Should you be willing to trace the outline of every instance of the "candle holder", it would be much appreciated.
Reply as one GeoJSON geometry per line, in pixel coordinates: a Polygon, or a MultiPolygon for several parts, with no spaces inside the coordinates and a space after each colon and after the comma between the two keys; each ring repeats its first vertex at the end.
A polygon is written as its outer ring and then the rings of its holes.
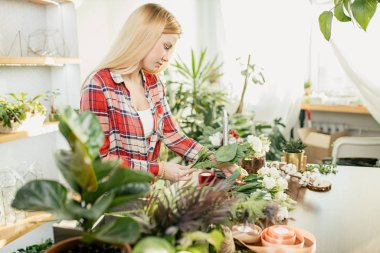
{"type": "Polygon", "coordinates": [[[250,244],[259,242],[261,237],[262,229],[258,226],[254,224],[237,224],[232,227],[232,229],[233,237],[242,242],[250,244]]]}

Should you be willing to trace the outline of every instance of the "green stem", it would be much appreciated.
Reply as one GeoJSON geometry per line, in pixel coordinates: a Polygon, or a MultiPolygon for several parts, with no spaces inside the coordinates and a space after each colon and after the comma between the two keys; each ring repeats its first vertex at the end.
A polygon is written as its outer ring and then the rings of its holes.
{"type": "Polygon", "coordinates": [[[251,55],[248,55],[248,60],[246,69],[244,85],[243,88],[240,100],[239,105],[236,111],[236,114],[242,113],[243,110],[244,98],[247,86],[248,80],[248,70],[249,68],[251,55]]]}

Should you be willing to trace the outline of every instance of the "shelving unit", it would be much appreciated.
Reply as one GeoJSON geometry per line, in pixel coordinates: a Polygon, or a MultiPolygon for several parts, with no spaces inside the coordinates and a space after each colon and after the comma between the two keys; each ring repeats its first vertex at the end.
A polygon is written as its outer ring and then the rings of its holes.
{"type": "Polygon", "coordinates": [[[57,132],[58,130],[58,122],[50,122],[45,124],[42,128],[31,131],[22,131],[14,133],[4,134],[0,134],[0,143],[4,143],[13,141],[25,138],[42,135],[50,133],[57,132]]]}
{"type": "Polygon", "coordinates": [[[73,2],[76,0],[27,0],[30,2],[37,3],[35,4],[48,5],[57,5],[61,3],[69,2],[73,2]]]}
{"type": "Polygon", "coordinates": [[[71,57],[6,57],[2,56],[4,57],[0,57],[0,66],[54,66],[62,66],[68,64],[80,64],[80,60],[79,58],[71,57]]]}
{"type": "Polygon", "coordinates": [[[340,105],[334,105],[316,104],[301,104],[301,109],[315,111],[334,112],[350,113],[361,114],[370,114],[367,108],[362,105],[358,106],[340,105]]]}
{"type": "Polygon", "coordinates": [[[46,222],[49,221],[53,220],[54,217],[50,214],[45,212],[29,212],[31,213],[27,213],[26,217],[24,220],[17,222],[16,223],[4,226],[0,226],[0,248],[4,247],[7,244],[11,242],[25,234],[41,225],[46,222]]]}
{"type": "MultiPolygon", "coordinates": [[[[80,59],[79,59],[75,0],[16,0],[14,1],[0,1],[0,30],[3,35],[0,46],[0,95],[4,95],[12,92],[17,94],[24,92],[31,96],[59,89],[61,94],[55,99],[56,105],[62,106],[69,105],[74,108],[78,108],[80,99],[80,59]],[[40,50],[50,52],[57,50],[59,55],[64,55],[64,57],[46,57],[32,56],[33,52],[40,52],[40,50]],[[44,31],[40,37],[34,37],[33,43],[28,44],[29,35],[34,34],[40,30],[44,31]],[[51,36],[48,31],[58,31],[51,36]]],[[[38,129],[8,134],[0,134],[0,152],[5,158],[0,165],[2,167],[11,167],[20,162],[36,163],[41,171],[44,178],[59,179],[59,171],[56,167],[53,156],[54,150],[65,147],[66,143],[55,134],[48,134],[58,132],[58,122],[51,122],[38,129]]],[[[52,218],[51,214],[36,212],[28,215],[25,219],[14,224],[0,227],[0,248],[13,241],[13,243],[6,246],[15,250],[28,245],[20,245],[20,240],[14,241],[22,235],[28,240],[33,237],[26,234],[52,218]]],[[[32,244],[37,241],[27,241],[32,244]]]]}

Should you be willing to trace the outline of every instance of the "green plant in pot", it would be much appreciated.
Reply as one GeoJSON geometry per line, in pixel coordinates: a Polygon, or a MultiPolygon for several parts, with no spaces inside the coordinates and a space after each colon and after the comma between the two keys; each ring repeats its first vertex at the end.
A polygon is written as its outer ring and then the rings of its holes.
{"type": "Polygon", "coordinates": [[[284,156],[285,162],[294,164],[297,168],[297,170],[302,172],[305,170],[305,166],[307,157],[304,154],[304,150],[307,146],[300,139],[294,140],[296,139],[291,139],[283,145],[284,156]]]}
{"type": "MultiPolygon", "coordinates": [[[[218,225],[225,224],[229,218],[229,211],[236,200],[229,192],[232,185],[226,182],[218,182],[212,187],[209,186],[200,188],[189,183],[181,186],[178,183],[161,189],[155,189],[152,193],[149,199],[142,200],[130,210],[124,213],[128,215],[134,214],[135,219],[139,220],[142,225],[142,232],[146,237],[135,245],[133,253],[162,252],[176,252],[182,250],[188,252],[220,252],[220,247],[223,240],[223,235],[218,225]],[[157,251],[148,251],[149,247],[157,251]],[[210,251],[212,249],[216,251],[210,251]]],[[[122,211],[119,215],[123,215],[122,211]]]]}
{"type": "Polygon", "coordinates": [[[0,98],[0,133],[9,133],[18,131],[31,130],[36,128],[41,127],[46,117],[46,108],[37,100],[45,94],[39,94],[32,98],[28,98],[26,93],[21,92],[19,96],[13,93],[10,93],[8,98],[0,98]]]}
{"type": "Polygon", "coordinates": [[[134,243],[139,237],[139,224],[130,217],[117,218],[102,226],[94,228],[94,225],[105,212],[109,212],[112,208],[143,196],[150,191],[150,181],[154,179],[149,174],[120,167],[120,161],[103,161],[99,154],[99,148],[103,143],[104,135],[96,116],[89,112],[78,113],[67,107],[60,115],[59,129],[68,142],[71,150],[58,150],[55,154],[56,163],[66,181],[66,185],[50,180],[35,180],[28,183],[18,190],[12,204],[14,208],[30,211],[46,211],[53,214],[57,219],[76,220],[83,232],[82,237],[73,238],[54,245],[45,253],[82,252],[129,252],[130,248],[127,243],[134,243]]]}

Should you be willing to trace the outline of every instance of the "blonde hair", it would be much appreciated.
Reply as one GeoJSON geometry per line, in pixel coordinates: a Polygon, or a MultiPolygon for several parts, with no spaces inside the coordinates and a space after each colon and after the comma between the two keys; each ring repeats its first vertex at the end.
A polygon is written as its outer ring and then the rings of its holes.
{"type": "Polygon", "coordinates": [[[113,46],[98,68],[98,70],[103,69],[110,69],[115,72],[121,74],[130,74],[138,69],[142,60],[154,46],[162,34],[182,34],[181,26],[172,14],[164,8],[157,4],[150,3],[141,6],[137,9],[129,16],[117,38],[113,46]]]}

